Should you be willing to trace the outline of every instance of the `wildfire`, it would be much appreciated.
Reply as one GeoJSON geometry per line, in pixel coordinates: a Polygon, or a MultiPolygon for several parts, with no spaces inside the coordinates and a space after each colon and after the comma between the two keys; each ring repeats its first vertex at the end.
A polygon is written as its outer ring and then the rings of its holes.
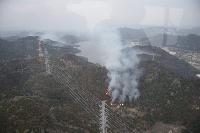
{"type": "MultiPolygon", "coordinates": [[[[124,105],[124,103],[118,102],[110,102],[111,107],[112,106],[123,107],[124,105]]],[[[111,95],[111,91],[110,93],[108,88],[106,89],[105,90],[105,95],[110,97],[111,95]]]]}
{"type": "Polygon", "coordinates": [[[111,106],[115,106],[119,108],[119,107],[123,107],[124,105],[124,103],[115,103],[111,102],[110,104],[111,106]]]}
{"type": "Polygon", "coordinates": [[[110,96],[110,94],[109,89],[106,89],[105,94],[105,95],[110,96]]]}
{"type": "Polygon", "coordinates": [[[124,104],[122,103],[118,104],[121,106],[124,106],[124,104]]]}

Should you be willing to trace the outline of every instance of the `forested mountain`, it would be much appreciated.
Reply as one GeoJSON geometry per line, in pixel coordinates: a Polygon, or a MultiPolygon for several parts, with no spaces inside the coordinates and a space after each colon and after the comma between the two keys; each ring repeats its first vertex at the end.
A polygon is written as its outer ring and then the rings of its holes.
{"type": "MultiPolygon", "coordinates": [[[[2,52],[0,54],[1,63],[0,70],[0,119],[0,132],[8,133],[13,132],[30,132],[32,131],[37,133],[44,132],[54,133],[55,132],[98,132],[98,123],[94,121],[92,117],[69,95],[68,88],[57,82],[52,74],[47,74],[44,62],[39,59],[38,52],[38,37],[26,37],[11,41],[1,40],[0,44],[2,52]]],[[[175,127],[181,131],[199,132],[199,118],[200,104],[199,100],[200,94],[200,80],[195,75],[200,72],[184,61],[179,59],[157,47],[149,46],[136,46],[134,47],[125,49],[127,52],[133,49],[139,50],[138,56],[141,61],[137,67],[141,72],[141,76],[139,80],[139,85],[140,97],[135,101],[131,102],[126,102],[124,106],[119,108],[108,104],[114,112],[120,115],[132,130],[139,132],[152,131],[156,130],[161,121],[163,128],[170,129],[175,127]]],[[[71,46],[61,47],[53,45],[54,41],[44,42],[42,46],[48,50],[50,60],[55,61],[57,65],[62,65],[65,71],[71,75],[71,79],[70,84],[75,88],[87,91],[88,98],[94,96],[98,99],[110,101],[110,97],[104,95],[108,84],[107,69],[99,65],[88,62],[86,58],[80,57],[75,55],[79,50],[71,46]]]]}

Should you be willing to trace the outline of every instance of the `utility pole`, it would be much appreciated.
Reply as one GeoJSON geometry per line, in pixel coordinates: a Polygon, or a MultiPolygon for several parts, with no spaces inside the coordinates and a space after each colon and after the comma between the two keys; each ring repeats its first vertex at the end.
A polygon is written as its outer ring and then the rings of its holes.
{"type": "Polygon", "coordinates": [[[107,117],[106,106],[105,108],[106,104],[106,101],[102,101],[100,107],[100,132],[103,133],[107,133],[107,126],[108,128],[107,121],[107,117]]]}

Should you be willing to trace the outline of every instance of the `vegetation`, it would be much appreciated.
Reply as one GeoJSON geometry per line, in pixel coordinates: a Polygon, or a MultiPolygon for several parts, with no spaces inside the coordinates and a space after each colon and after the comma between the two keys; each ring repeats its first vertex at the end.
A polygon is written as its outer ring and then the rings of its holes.
{"type": "MultiPolygon", "coordinates": [[[[75,103],[68,93],[68,88],[56,82],[52,75],[45,74],[45,67],[43,63],[38,60],[36,47],[38,39],[37,37],[28,37],[15,40],[11,42],[2,40],[0,42],[1,50],[5,52],[0,54],[0,82],[0,132],[7,133],[14,132],[18,133],[29,132],[39,133],[44,132],[52,133],[57,132],[74,132],[78,133],[85,132],[98,132],[98,125],[94,122],[92,117],[79,106],[79,104],[75,103]],[[27,54],[32,57],[27,59],[27,54]]],[[[185,62],[165,52],[159,48],[148,46],[138,46],[134,48],[145,52],[139,55],[141,61],[138,67],[142,73],[139,82],[140,97],[132,103],[128,103],[125,107],[118,109],[112,109],[124,118],[131,128],[138,128],[138,132],[144,132],[154,126],[157,122],[161,122],[171,124],[177,123],[192,132],[199,133],[200,109],[200,104],[199,100],[200,94],[199,88],[200,84],[199,80],[194,74],[200,72],[185,62]],[[152,54],[155,54],[155,59],[153,60],[152,54]]],[[[53,45],[49,42],[44,44],[44,47],[47,48],[52,60],[56,60],[58,64],[64,67],[72,76],[70,84],[73,86],[88,92],[88,96],[97,96],[98,99],[111,99],[104,94],[108,83],[106,68],[89,62],[85,58],[74,55],[78,50],[70,46],[63,48],[53,45]]]]}

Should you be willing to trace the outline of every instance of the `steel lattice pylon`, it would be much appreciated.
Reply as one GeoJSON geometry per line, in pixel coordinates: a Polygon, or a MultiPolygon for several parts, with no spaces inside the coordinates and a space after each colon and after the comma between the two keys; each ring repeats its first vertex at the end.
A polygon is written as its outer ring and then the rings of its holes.
{"type": "Polygon", "coordinates": [[[100,107],[100,129],[101,133],[107,133],[108,123],[107,116],[108,114],[106,110],[106,101],[102,101],[100,107]]]}

